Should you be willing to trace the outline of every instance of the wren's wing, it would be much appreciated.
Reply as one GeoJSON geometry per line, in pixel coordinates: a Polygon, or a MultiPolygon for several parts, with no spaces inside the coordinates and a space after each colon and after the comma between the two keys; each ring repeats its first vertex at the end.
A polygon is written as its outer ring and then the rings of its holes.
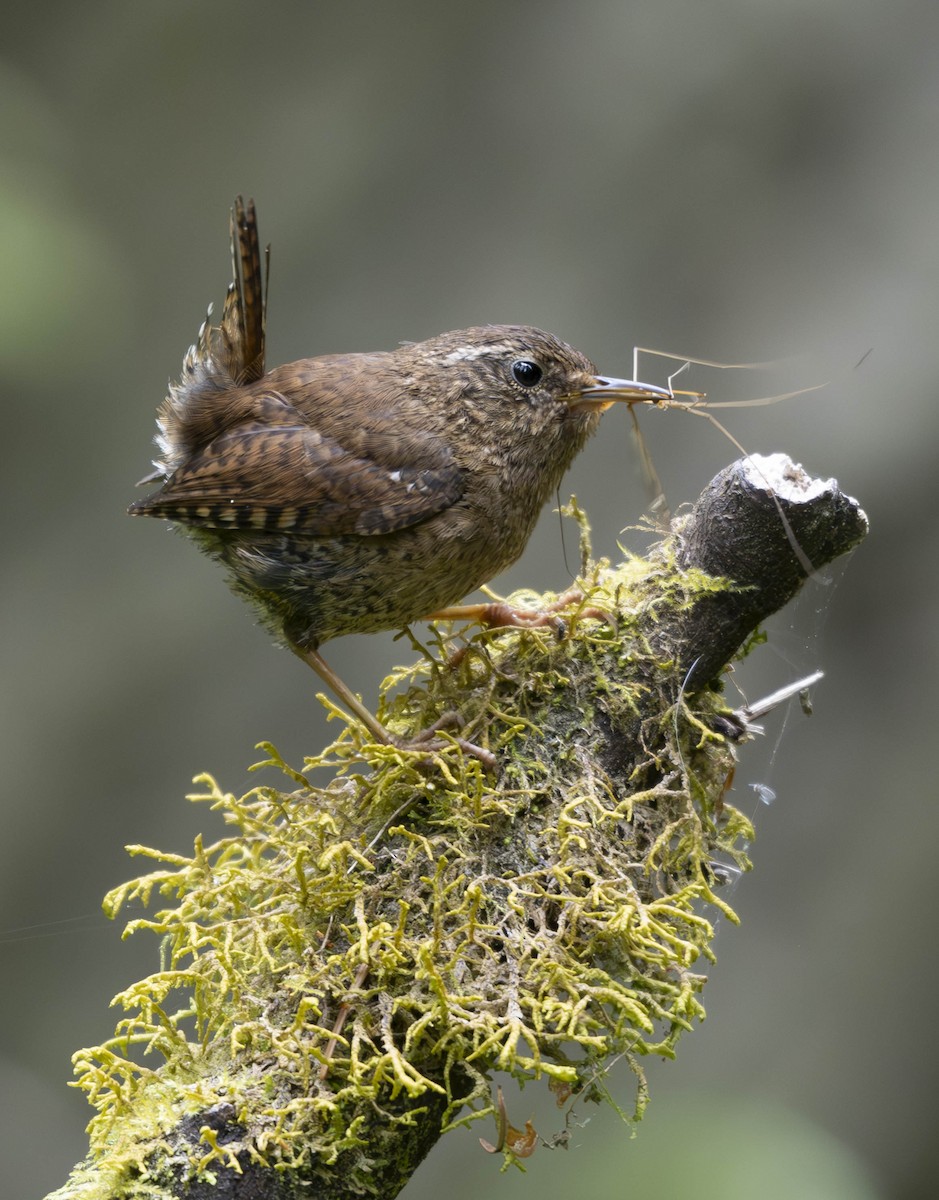
{"type": "Polygon", "coordinates": [[[296,424],[273,425],[247,421],[218,436],[179,468],[157,493],[130,506],[129,514],[159,517],[202,528],[239,528],[327,537],[345,534],[374,535],[388,533],[418,523],[448,508],[464,494],[463,475],[448,446],[437,436],[421,431],[395,430],[391,422],[355,432],[353,450],[302,421],[296,424]]]}

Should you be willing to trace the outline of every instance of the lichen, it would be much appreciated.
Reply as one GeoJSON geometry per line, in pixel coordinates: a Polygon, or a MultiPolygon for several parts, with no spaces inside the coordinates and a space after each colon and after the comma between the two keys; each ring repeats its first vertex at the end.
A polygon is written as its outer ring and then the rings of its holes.
{"type": "MultiPolygon", "coordinates": [[[[434,1097],[444,1128],[494,1113],[490,1075],[501,1070],[523,1083],[544,1079],[564,1097],[599,1098],[604,1068],[624,1055],[639,1080],[633,1119],[641,1117],[647,1097],[640,1059],[650,1054],[673,1056],[680,1036],[703,1018],[701,960],[713,960],[714,916],[736,917],[716,892],[724,862],[745,870],[752,827],[724,798],[734,753],[714,716],[726,711],[718,690],[684,697],[674,663],[653,656],[646,635],[656,616],[689,605],[722,582],[678,571],[664,550],[650,559],[590,566],[559,627],[462,633],[431,626],[429,647],[384,682],[379,717],[395,732],[430,726],[450,708],[459,711],[461,734],[497,756],[495,773],[442,729],[434,752],[367,744],[363,729],[346,720],[335,742],[296,771],[267,743],[258,770],[277,769],[287,786],[260,785],[238,799],[205,774],[190,799],[220,812],[232,833],[183,857],[136,845],[129,852],[155,861],[155,869],[113,890],[104,901],[108,914],[161,897],[163,908],[128,923],[126,935],[149,929],[161,939],[162,969],[126,989],[114,1001],[126,1012],[111,1039],[74,1056],[78,1080],[97,1112],[90,1125],[92,1161],[137,1188],[107,1194],[162,1195],[168,1170],[199,1180],[249,1163],[316,1174],[339,1162],[368,1173],[368,1124],[379,1111],[393,1124],[413,1122],[434,1097]],[[197,1121],[195,1138],[179,1134],[186,1115],[197,1121]],[[219,1137],[218,1112],[225,1113],[228,1134],[219,1137]]],[[[510,602],[542,606],[555,598],[524,594],[510,602]]]]}

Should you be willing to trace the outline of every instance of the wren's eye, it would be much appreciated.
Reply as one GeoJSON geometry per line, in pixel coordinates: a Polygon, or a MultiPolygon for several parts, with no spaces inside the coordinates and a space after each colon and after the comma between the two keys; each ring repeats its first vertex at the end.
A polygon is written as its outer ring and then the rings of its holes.
{"type": "Polygon", "coordinates": [[[512,364],[512,373],[515,380],[521,385],[528,388],[534,387],[541,381],[543,374],[542,368],[535,362],[529,359],[519,359],[512,364]]]}

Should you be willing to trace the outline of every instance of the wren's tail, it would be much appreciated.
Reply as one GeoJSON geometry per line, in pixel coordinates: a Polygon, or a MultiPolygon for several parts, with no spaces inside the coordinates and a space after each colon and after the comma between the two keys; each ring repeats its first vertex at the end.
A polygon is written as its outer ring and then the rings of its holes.
{"type": "Polygon", "coordinates": [[[180,381],[170,384],[169,393],[159,409],[157,443],[163,456],[154,462],[156,470],[140,483],[150,483],[167,478],[186,460],[224,430],[225,406],[218,403],[218,393],[259,379],[264,374],[266,319],[266,281],[269,270],[270,248],[266,249],[263,270],[253,199],[246,203],[238,196],[231,214],[230,225],[232,280],[227,291],[219,325],[211,325],[211,308],[184,360],[180,381]]]}
{"type": "Polygon", "coordinates": [[[264,372],[266,323],[266,278],[269,274],[270,248],[266,249],[264,274],[262,269],[254,201],[249,199],[246,210],[241,197],[237,197],[230,221],[232,267],[233,279],[226,296],[220,331],[229,353],[229,373],[238,385],[260,379],[264,372]]]}

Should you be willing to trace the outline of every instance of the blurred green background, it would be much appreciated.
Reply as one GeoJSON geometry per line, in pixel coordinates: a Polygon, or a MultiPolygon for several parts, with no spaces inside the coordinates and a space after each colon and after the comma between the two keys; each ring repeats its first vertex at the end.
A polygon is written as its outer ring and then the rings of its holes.
{"type": "MultiPolygon", "coordinates": [[[[860,498],[873,523],[869,541],[782,620],[747,677],[751,696],[821,665],[814,719],[773,717],[768,739],[745,752],[736,799],[755,812],[750,782],[768,783],[780,798],[757,813],[756,869],[732,895],[744,926],[721,928],[703,1027],[684,1040],[676,1063],[650,1064],[654,1101],[636,1141],[612,1114],[581,1112],[570,1153],[539,1151],[526,1174],[499,1175],[470,1132],[447,1137],[404,1193],[407,1197],[521,1196],[898,1197],[935,1195],[936,786],[933,781],[936,551],[933,519],[939,388],[939,9],[933,0],[635,0],[336,3],[11,3],[6,4],[0,68],[0,379],[2,410],[2,862],[0,866],[0,1159],[6,1200],[32,1200],[60,1183],[83,1151],[84,1099],[66,1088],[71,1051],[108,1036],[111,995],[158,962],[152,938],[123,943],[98,910],[103,891],[133,873],[125,842],[187,852],[196,832],[218,833],[210,814],[183,801],[192,775],[206,768],[240,792],[262,736],[298,763],[326,734],[313,677],[260,631],[208,561],[161,527],[122,515],[150,459],[154,412],[211,299],[219,305],[227,282],[227,209],[239,190],[257,199],[263,239],[273,243],[270,362],[330,351],[377,349],[475,322],[533,322],[566,337],[612,375],[630,372],[633,343],[729,361],[780,360],[766,375],[695,373],[690,382],[719,395],[756,396],[829,379],[826,390],[766,408],[721,414],[748,450],[783,450],[860,498]]],[[[597,551],[610,554],[645,502],[625,415],[614,411],[567,481],[593,516],[597,551]]],[[[649,411],[642,422],[673,506],[691,498],[737,452],[701,420],[649,411]]],[[[328,647],[329,660],[366,699],[403,649],[389,637],[347,638],[328,647]]],[[[498,586],[565,586],[558,520],[546,515],[525,557],[498,586]]],[[[535,1086],[509,1108],[550,1135],[559,1118],[535,1086]]],[[[633,1094],[628,1071],[615,1070],[609,1086],[626,1108],[633,1094]]],[[[644,377],[661,383],[666,367],[644,359],[644,377]]]]}

